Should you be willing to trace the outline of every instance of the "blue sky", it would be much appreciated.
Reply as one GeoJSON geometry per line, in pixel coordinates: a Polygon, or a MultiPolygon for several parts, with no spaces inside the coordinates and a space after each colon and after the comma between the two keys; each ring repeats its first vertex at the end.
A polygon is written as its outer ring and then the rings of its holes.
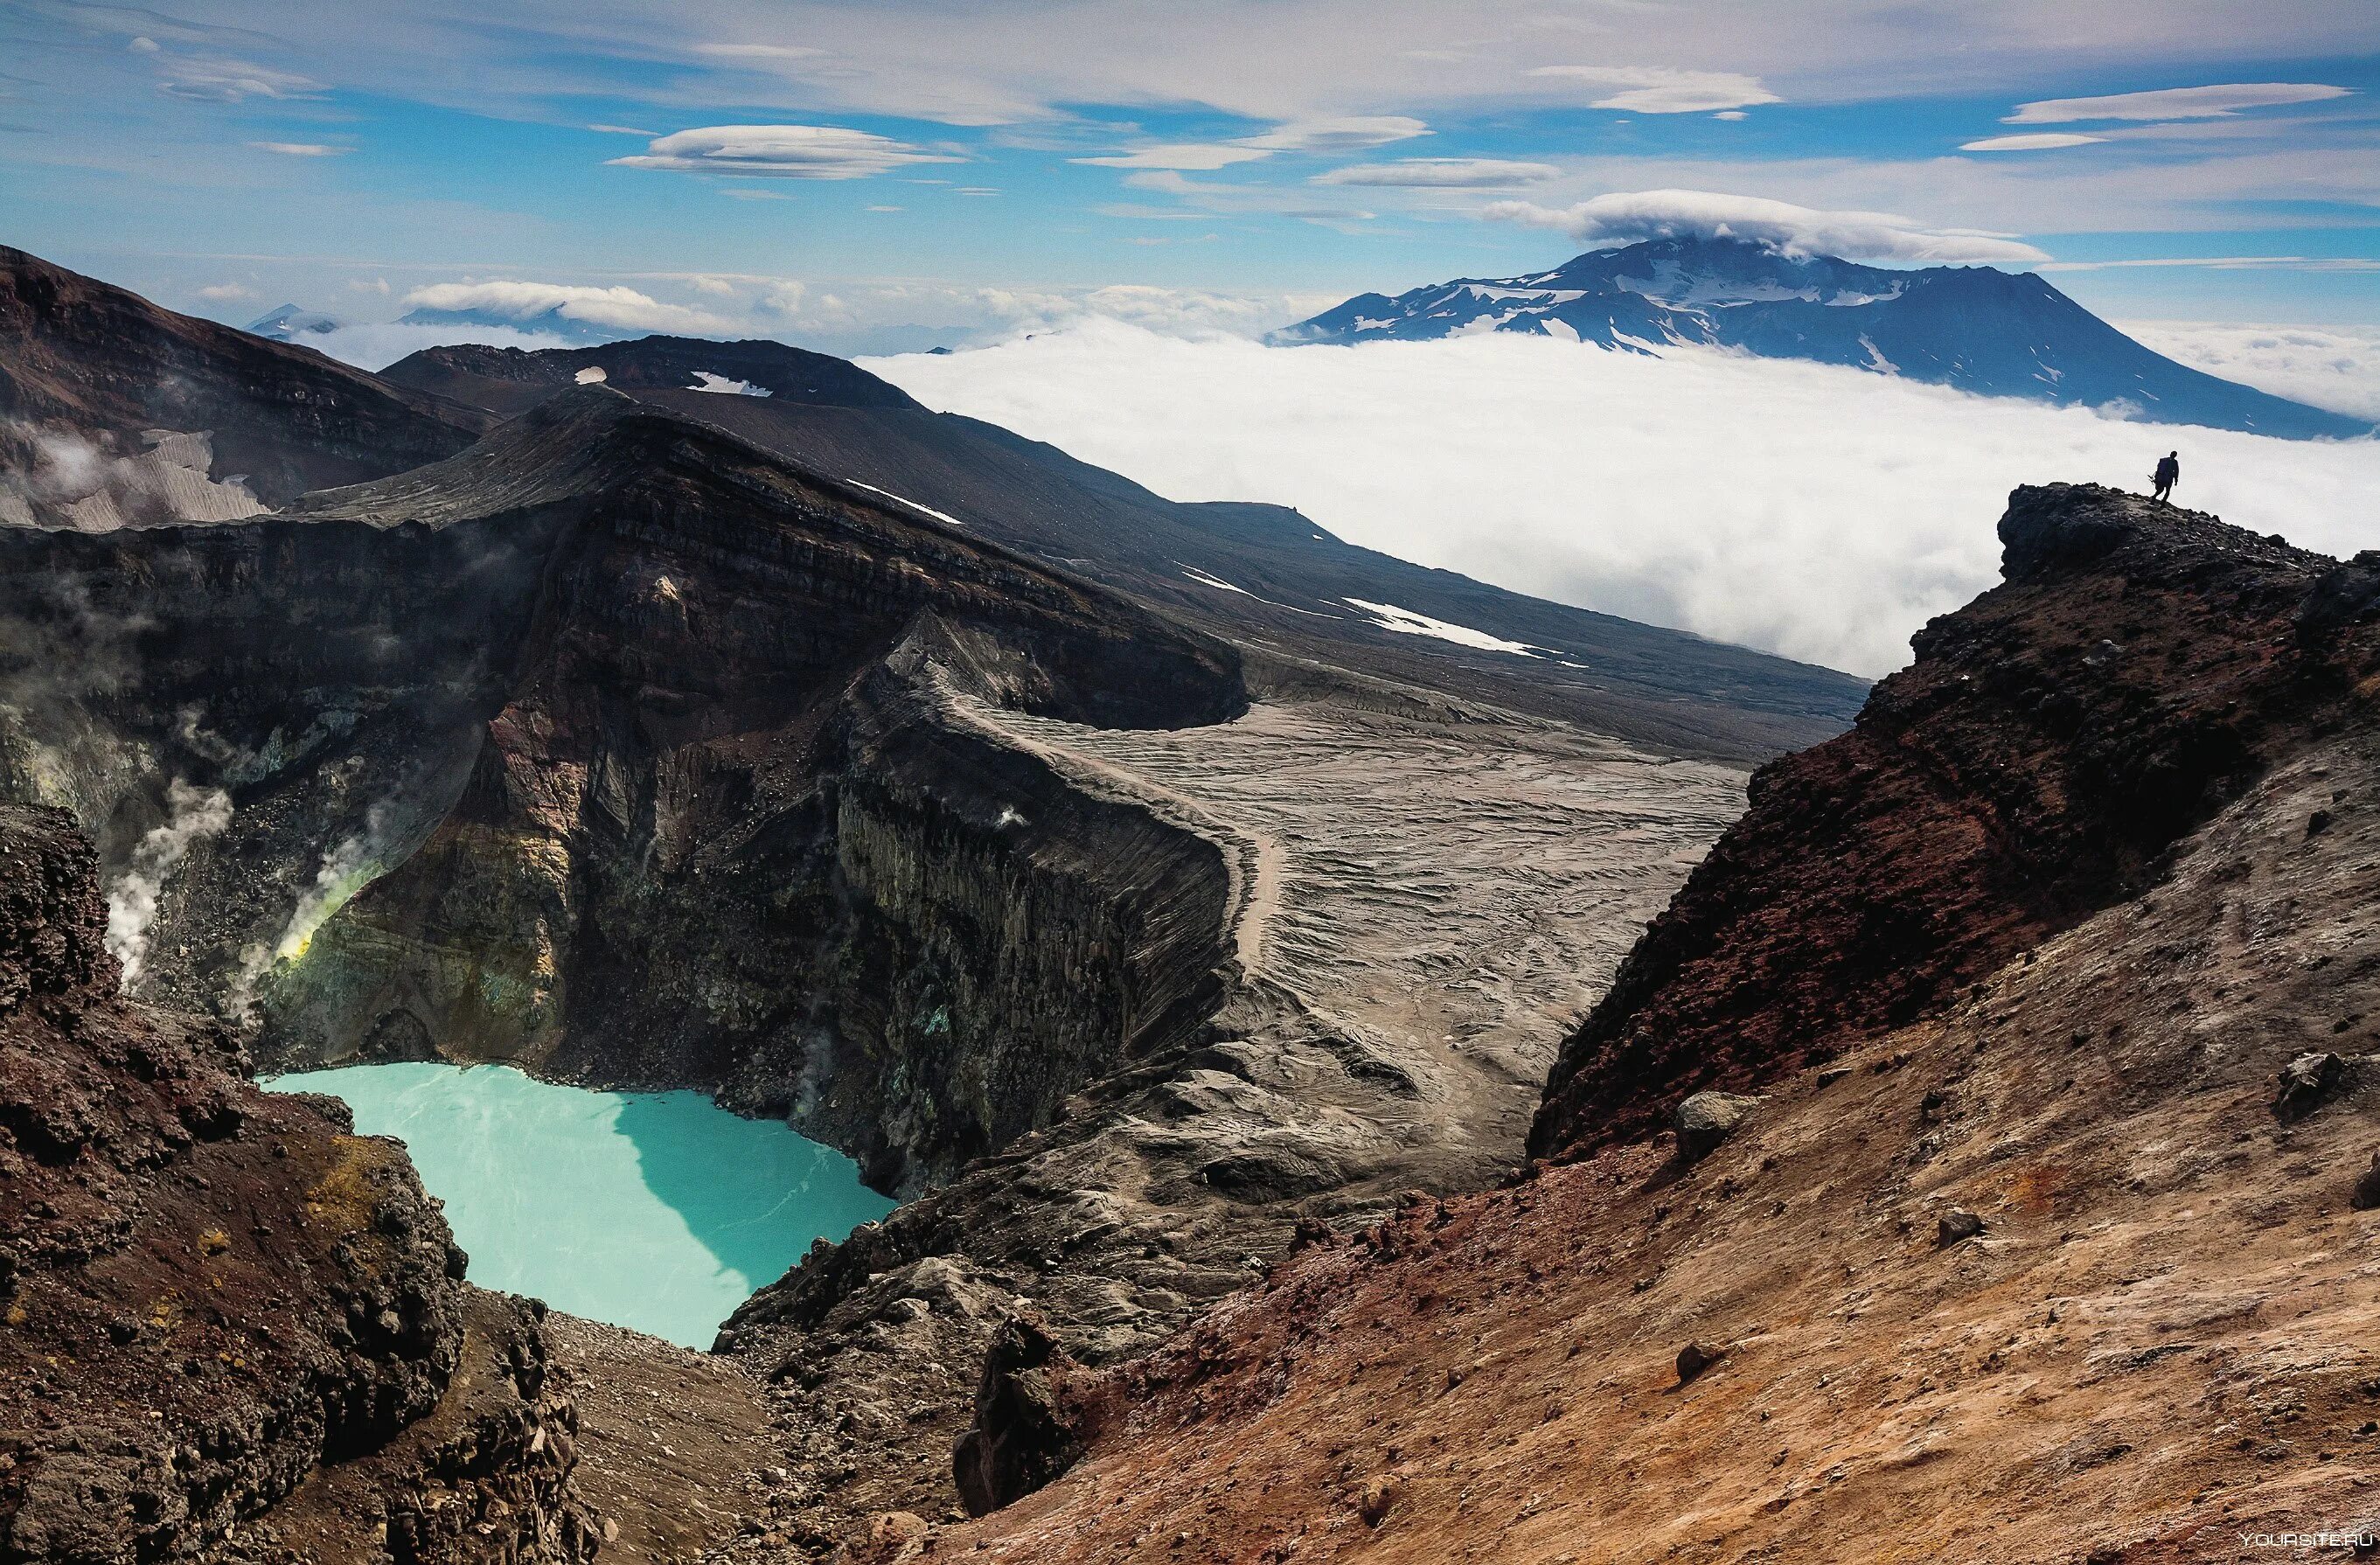
{"type": "Polygon", "coordinates": [[[1361,290],[1538,269],[1622,232],[1599,215],[1633,192],[1703,192],[1679,210],[1724,220],[1730,200],[1790,201],[1875,259],[2042,265],[2088,307],[2116,317],[2380,325],[2380,8],[2362,0],[1804,1],[1532,0],[1453,6],[1400,0],[875,3],[380,0],[369,6],[240,0],[154,7],[0,2],[0,239],[235,322],[286,299],[352,321],[389,321],[426,297],[520,309],[558,298],[623,324],[781,336],[844,351],[918,346],[1097,311],[1174,330],[1263,330],[1361,290]]]}

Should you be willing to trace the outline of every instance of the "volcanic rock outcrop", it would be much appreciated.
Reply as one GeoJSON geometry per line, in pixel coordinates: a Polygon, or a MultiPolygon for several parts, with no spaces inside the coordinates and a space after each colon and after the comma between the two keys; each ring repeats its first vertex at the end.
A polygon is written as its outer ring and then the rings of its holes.
{"type": "Polygon", "coordinates": [[[305,1559],[411,1562],[581,1559],[592,1555],[592,1521],[570,1497],[572,1404],[545,1382],[536,1312],[462,1285],[463,1259],[396,1144],[353,1136],[336,1103],[261,1094],[243,1077],[237,1046],[214,1024],[124,1001],[107,952],[94,855],[62,811],[0,806],[0,1559],[74,1565],[207,1558],[274,1560],[324,1514],[333,1525],[305,1559]]]}
{"type": "Polygon", "coordinates": [[[759,1110],[802,1110],[890,1185],[954,1165],[1022,1132],[1109,1057],[1148,1046],[1210,1010],[1227,877],[1211,845],[1067,788],[1035,761],[933,720],[943,691],[1095,723],[1212,722],[1243,701],[1232,652],[1073,580],[593,386],[515,422],[454,460],[237,527],[3,535],[21,607],[7,646],[15,790],[71,806],[131,861],[194,795],[220,794],[218,817],[180,849],[170,894],[116,929],[144,952],[144,990],[257,1013],[261,1057],[282,1065],[367,1058],[504,1059],[582,1081],[710,1087],[759,1110]]]}
{"type": "Polygon", "coordinates": [[[2380,1125],[2380,555],[2342,564],[2100,489],[2020,490],[2003,523],[2009,582],[1929,628],[1854,733],[1780,764],[1575,1038],[1537,1123],[1556,1152],[1486,1196],[1423,1197],[1354,1239],[1324,1236],[1148,1356],[1070,1389],[1087,1447],[1071,1474],[1034,1496],[929,1539],[935,1552],[1034,1562],[1149,1558],[1473,1559],[1524,1565],[1648,1558],[2228,1560],[2317,1535],[2354,1540],[2379,1523],[2380,1287],[2367,1258],[2380,1229],[2362,1193],[2380,1125]],[[1658,1113],[1708,1081],[1761,1087],[1762,1103],[1697,1163],[1681,1163],[1658,1113]]]}
{"type": "Polygon", "coordinates": [[[163,309],[134,295],[0,246],[0,525],[65,527],[92,531],[175,521],[224,521],[263,513],[311,489],[375,478],[454,455],[492,422],[484,412],[393,385],[314,353],[163,309]]]}
{"type": "Polygon", "coordinates": [[[748,1107],[801,1117],[857,1154],[886,1188],[942,1173],[1041,1122],[1063,1095],[1114,1058],[1154,1046],[1209,1011],[1227,876],[1209,845],[1073,791],[1034,761],[936,721],[944,691],[1096,724],[1183,724],[1227,718],[1243,703],[1232,653],[1024,560],[763,457],[721,435],[589,387],[513,426],[452,464],[311,501],[299,516],[312,528],[552,530],[534,596],[511,606],[521,637],[503,653],[506,686],[457,799],[424,843],[357,899],[267,986],[264,1049],[273,1059],[502,1058],[576,1080],[710,1087],[748,1107]],[[525,446],[567,464],[541,478],[525,446]]]}
{"type": "Polygon", "coordinates": [[[1683,1092],[1708,1086],[1743,1091],[1915,1018],[2016,953],[2148,886],[2165,852],[2297,744],[2321,711],[2351,712],[2350,682],[2329,662],[2332,625],[2362,612],[2359,570],[2182,511],[2144,511],[2139,499],[2093,486],[2019,489],[2001,524],[2005,582],[1917,634],[1914,664],[1878,685],[1849,734],[1767,766],[1752,780],[1751,807],[1635,948],[1608,997],[1563,1049],[1530,1144],[1538,1156],[1641,1137],[1683,1092]]]}

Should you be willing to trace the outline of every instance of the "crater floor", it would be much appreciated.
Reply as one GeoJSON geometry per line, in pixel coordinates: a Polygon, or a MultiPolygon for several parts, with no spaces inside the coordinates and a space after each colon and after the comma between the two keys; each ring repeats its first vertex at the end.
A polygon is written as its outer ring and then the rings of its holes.
{"type": "Polygon", "coordinates": [[[1535,718],[1351,692],[1258,704],[1231,723],[1174,731],[1104,731],[1001,711],[944,689],[942,718],[1040,756],[1082,788],[1146,807],[1222,845],[1235,871],[1229,941],[1240,969],[1207,1041],[1179,1057],[1134,1062],[1070,1099],[1065,1119],[984,1161],[755,1298],[722,1339],[767,1381],[788,1480],[759,1488],[766,1510],[721,1557],[768,1559],[830,1550],[881,1512],[954,1513],[949,1451],[967,1425],[984,1349],[1001,1320],[1023,1306],[1039,1314],[1076,1356],[1099,1364],[1137,1354],[1270,1265],[1301,1219],[1349,1231],[1376,1220],[1405,1188],[1480,1189],[1513,1164],[1559,1039],[1599,993],[1642,927],[1742,806],[1742,770],[1669,758],[1535,718]]]}

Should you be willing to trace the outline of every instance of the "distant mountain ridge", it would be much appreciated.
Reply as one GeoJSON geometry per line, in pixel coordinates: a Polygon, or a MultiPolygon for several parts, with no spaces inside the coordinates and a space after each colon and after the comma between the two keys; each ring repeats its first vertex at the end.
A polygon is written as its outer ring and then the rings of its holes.
{"type": "Polygon", "coordinates": [[[512,419],[591,382],[730,433],[799,467],[1129,594],[1178,619],[1234,642],[1261,641],[1279,659],[1359,663],[1378,675],[1595,724],[1599,732],[1707,753],[1756,758],[1838,729],[1865,693],[1865,682],[1682,633],[1538,600],[1348,544],[1290,508],[1250,503],[1180,503],[997,426],[932,410],[849,362],[765,340],[733,343],[655,335],[628,343],[542,351],[464,346],[427,348],[386,368],[382,379],[415,394],[512,419]]]}
{"type": "Polygon", "coordinates": [[[334,317],[306,309],[293,302],[285,304],[249,322],[245,329],[250,334],[276,341],[290,342],[304,334],[324,334],[338,330],[345,324],[334,317]]]}
{"type": "Polygon", "coordinates": [[[1850,366],[1982,394],[2133,411],[2143,421],[2203,425],[2288,438],[2353,438],[2373,433],[2370,422],[2291,401],[2190,369],[2133,341],[2036,275],[1978,266],[1889,270],[1826,256],[1792,256],[1755,241],[1697,237],[1652,241],[1583,254],[1549,272],[1503,279],[1456,279],[1390,296],[1365,294],[1269,336],[1274,345],[1428,340],[1490,331],[1552,335],[1613,348],[1649,352],[1666,345],[1726,346],[1758,355],[1850,366]]]}

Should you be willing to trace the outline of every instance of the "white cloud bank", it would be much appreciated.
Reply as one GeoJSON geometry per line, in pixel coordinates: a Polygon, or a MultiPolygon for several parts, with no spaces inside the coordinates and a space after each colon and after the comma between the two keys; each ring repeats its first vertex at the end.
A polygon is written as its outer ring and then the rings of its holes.
{"type": "Polygon", "coordinates": [[[2027,262],[2047,260],[2044,251],[2002,235],[1969,229],[1931,227],[1889,212],[1818,210],[1770,199],[1689,189],[1657,189],[1604,194],[1559,210],[1522,201],[1492,202],[1485,211],[1488,217],[1560,230],[1590,248],[1611,248],[1652,239],[1683,237],[1733,237],[1764,242],[1793,255],[1823,254],[1860,259],[1936,263],[2027,262]]]}
{"type": "Polygon", "coordinates": [[[377,371],[414,353],[431,347],[465,342],[532,350],[586,346],[559,336],[499,327],[387,322],[344,325],[326,333],[294,334],[290,341],[358,368],[377,371]]]}
{"type": "Polygon", "coordinates": [[[447,312],[470,312],[522,323],[554,315],[595,326],[637,334],[664,333],[699,335],[727,332],[730,323],[715,314],[662,302],[642,292],[623,285],[602,286],[500,280],[431,285],[407,293],[401,301],[409,308],[447,312]]]}
{"type": "Polygon", "coordinates": [[[2083,479],[2142,490],[2155,456],[2180,449],[2183,503],[2335,554],[2380,545],[2380,443],[2289,443],[2228,432],[2126,424],[2082,411],[1968,395],[1854,370],[1692,348],[1649,358],[1506,334],[1428,343],[1278,348],[1234,341],[1184,342],[1104,321],[979,351],[868,361],[928,405],[990,419],[1186,500],[1263,500],[1293,504],[1347,540],[1513,588],[1874,675],[1905,663],[1910,633],[1997,580],[1996,520],[2016,484],[2083,479]]]}
{"type": "Polygon", "coordinates": [[[2177,321],[2127,321],[2121,328],[2149,347],[2192,367],[2296,400],[2380,422],[2380,327],[2258,325],[2177,321]]]}

